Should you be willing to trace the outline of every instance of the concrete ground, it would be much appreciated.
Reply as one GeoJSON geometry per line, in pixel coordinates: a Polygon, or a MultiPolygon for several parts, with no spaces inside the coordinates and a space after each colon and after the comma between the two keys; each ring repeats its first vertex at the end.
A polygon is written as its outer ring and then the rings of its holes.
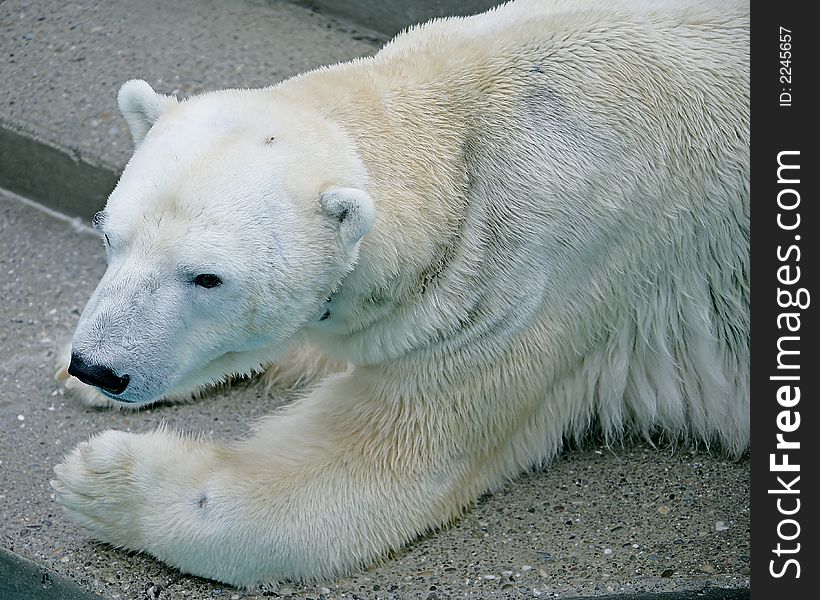
{"type": "MultiPolygon", "coordinates": [[[[158,407],[136,412],[87,409],[71,399],[53,379],[56,350],[70,338],[74,325],[104,266],[100,243],[81,223],[50,214],[16,194],[0,193],[0,599],[145,598],[362,598],[531,597],[744,598],[749,594],[749,461],[732,462],[704,451],[656,449],[636,442],[610,449],[595,443],[567,451],[548,469],[528,474],[478,502],[476,508],[450,527],[423,537],[383,563],[350,578],[307,585],[283,583],[253,594],[178,573],[145,556],[127,554],[86,540],[79,528],[62,516],[48,487],[52,466],[88,435],[109,428],[144,431],[163,423],[224,438],[242,435],[250,422],[293,398],[265,395],[250,385],[240,385],[190,404],[158,407]]],[[[208,0],[80,2],[4,0],[0,8],[0,184],[69,214],[88,216],[99,208],[128,157],[130,142],[115,106],[116,90],[125,79],[142,76],[162,92],[186,95],[213,88],[264,86],[310,67],[375,52],[380,37],[363,27],[276,0],[208,0]]]]}

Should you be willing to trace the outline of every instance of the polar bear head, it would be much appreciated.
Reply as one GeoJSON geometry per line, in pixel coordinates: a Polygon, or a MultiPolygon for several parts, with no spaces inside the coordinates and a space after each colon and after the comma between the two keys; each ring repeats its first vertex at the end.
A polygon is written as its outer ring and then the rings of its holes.
{"type": "Polygon", "coordinates": [[[373,225],[376,213],[367,189],[367,174],[345,132],[315,112],[281,98],[272,90],[229,90],[202,95],[183,102],[158,94],[144,81],[128,81],[119,91],[118,103],[137,147],[104,209],[92,221],[104,241],[108,267],[83,313],[73,339],[70,373],[118,402],[144,404],[164,396],[188,392],[232,374],[247,373],[274,359],[285,343],[305,325],[322,317],[325,301],[356,263],[360,241],[373,225]]]}

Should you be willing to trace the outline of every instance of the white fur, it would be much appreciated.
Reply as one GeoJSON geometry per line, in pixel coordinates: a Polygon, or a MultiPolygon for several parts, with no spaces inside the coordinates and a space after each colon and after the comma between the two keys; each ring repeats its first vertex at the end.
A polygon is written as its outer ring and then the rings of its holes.
{"type": "MultiPolygon", "coordinates": [[[[54,486],[67,512],[95,538],[157,557],[187,572],[243,586],[274,579],[335,576],[368,563],[456,516],[482,493],[557,454],[566,437],[581,437],[595,424],[610,441],[629,433],[717,445],[737,455],[749,441],[749,340],[748,5],[743,2],[518,1],[474,17],[439,20],[403,33],[375,56],[305,74],[268,89],[219,91],[166,107],[152,123],[109,200],[101,230],[110,238],[109,268],[78,324],[73,349],[132,380],[117,401],[140,404],[193,391],[237,373],[261,370],[279,358],[269,377],[293,380],[302,365],[327,376],[302,399],[266,421],[249,438],[227,445],[185,438],[163,429],[145,435],[105,432],[82,445],[58,467],[54,486]],[[194,287],[191,275],[217,273],[225,282],[214,290],[194,287]]],[[[156,106],[149,87],[128,83],[131,106],[156,106]]]]}
{"type": "Polygon", "coordinates": [[[320,204],[327,213],[340,221],[340,236],[348,252],[353,252],[358,246],[359,241],[371,230],[375,220],[375,207],[373,201],[365,191],[352,188],[340,188],[327,191],[320,196],[320,204]]]}

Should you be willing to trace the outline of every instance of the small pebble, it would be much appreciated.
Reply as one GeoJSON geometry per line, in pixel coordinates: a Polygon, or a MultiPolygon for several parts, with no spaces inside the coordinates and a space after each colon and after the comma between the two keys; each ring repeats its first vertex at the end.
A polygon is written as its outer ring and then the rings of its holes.
{"type": "Polygon", "coordinates": [[[717,521],[715,524],[715,531],[720,532],[720,531],[724,531],[729,529],[729,526],[727,525],[722,521],[717,521]]]}

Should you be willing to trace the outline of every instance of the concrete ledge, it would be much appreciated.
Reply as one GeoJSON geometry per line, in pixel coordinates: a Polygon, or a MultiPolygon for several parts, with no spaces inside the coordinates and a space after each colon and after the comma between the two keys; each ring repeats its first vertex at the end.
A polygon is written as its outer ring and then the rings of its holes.
{"type": "Polygon", "coordinates": [[[65,214],[90,219],[96,211],[101,209],[119,177],[119,169],[109,165],[103,165],[84,157],[75,149],[65,148],[32,131],[25,131],[23,126],[13,124],[9,121],[0,119],[0,186],[65,214]]]}
{"type": "Polygon", "coordinates": [[[0,597],[4,600],[90,600],[96,596],[83,590],[75,584],[55,573],[50,572],[36,564],[0,547],[0,597]]]}
{"type": "Polygon", "coordinates": [[[304,0],[296,2],[324,13],[335,15],[380,32],[390,37],[406,27],[438,17],[457,16],[477,14],[504,2],[497,0],[415,0],[411,3],[400,0],[384,0],[377,2],[366,0],[304,0]]]}

